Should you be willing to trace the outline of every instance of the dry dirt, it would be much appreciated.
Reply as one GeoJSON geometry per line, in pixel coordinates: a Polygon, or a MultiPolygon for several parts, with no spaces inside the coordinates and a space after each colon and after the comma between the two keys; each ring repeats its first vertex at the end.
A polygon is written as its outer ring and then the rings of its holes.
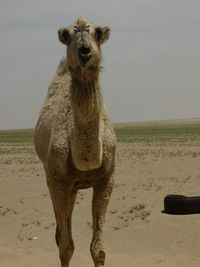
{"type": "MultiPolygon", "coordinates": [[[[189,144],[185,143],[167,144],[118,144],[116,171],[116,182],[112,197],[108,208],[105,227],[105,242],[107,250],[106,267],[172,267],[177,266],[186,267],[200,267],[200,215],[173,216],[162,213],[164,197],[168,194],[184,194],[188,196],[200,195],[200,144],[194,142],[189,144]]],[[[54,216],[42,166],[35,153],[32,145],[1,144],[0,149],[0,267],[28,267],[44,266],[52,267],[59,266],[58,252],[54,238],[55,224],[54,216]]],[[[73,236],[75,244],[75,251],[70,267],[86,267],[93,266],[89,250],[91,239],[91,207],[92,189],[79,191],[73,216],[73,236]]]]}

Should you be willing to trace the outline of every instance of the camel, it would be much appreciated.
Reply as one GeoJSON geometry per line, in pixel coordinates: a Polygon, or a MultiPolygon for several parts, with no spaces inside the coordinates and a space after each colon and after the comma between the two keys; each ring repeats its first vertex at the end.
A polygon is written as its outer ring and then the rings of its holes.
{"type": "Polygon", "coordinates": [[[75,23],[67,28],[62,28],[58,30],[58,37],[61,43],[67,46],[67,51],[66,55],[59,64],[55,75],[49,87],[47,96],[42,109],[35,129],[34,142],[36,151],[44,167],[47,183],[51,197],[56,220],[56,241],[59,251],[59,255],[61,263],[61,267],[68,267],[74,250],[74,246],[71,229],[72,225],[71,218],[78,189],[93,188],[92,210],[93,226],[93,236],[90,248],[91,253],[95,267],[105,266],[105,251],[103,241],[103,228],[107,206],[111,195],[114,183],[114,176],[116,137],[103,102],[99,77],[101,69],[102,54],[101,45],[109,39],[110,33],[109,26],[97,27],[83,18],[78,18],[75,23]]]}

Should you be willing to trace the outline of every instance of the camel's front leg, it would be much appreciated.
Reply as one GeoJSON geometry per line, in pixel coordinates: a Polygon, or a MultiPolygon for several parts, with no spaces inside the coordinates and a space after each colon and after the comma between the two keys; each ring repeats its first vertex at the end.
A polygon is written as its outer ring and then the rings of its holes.
{"type": "Polygon", "coordinates": [[[114,183],[112,179],[108,181],[99,181],[94,185],[93,190],[94,190],[93,195],[92,209],[93,223],[93,237],[90,249],[91,253],[95,266],[96,267],[104,266],[105,260],[105,253],[103,245],[103,228],[107,206],[112,192],[113,184],[114,183]]]}
{"type": "Polygon", "coordinates": [[[57,224],[56,231],[56,242],[59,249],[59,254],[61,262],[61,267],[69,267],[69,263],[74,251],[74,244],[72,239],[71,230],[71,217],[77,192],[73,190],[72,185],[70,185],[57,178],[53,177],[49,177],[47,181],[52,200],[57,224]]]}

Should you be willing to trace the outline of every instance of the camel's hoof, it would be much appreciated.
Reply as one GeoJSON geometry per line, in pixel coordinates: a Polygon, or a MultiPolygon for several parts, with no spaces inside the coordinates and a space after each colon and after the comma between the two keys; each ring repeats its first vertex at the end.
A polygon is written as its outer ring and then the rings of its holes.
{"type": "Polygon", "coordinates": [[[99,251],[98,256],[99,266],[104,266],[105,262],[105,252],[103,251],[99,251]]]}

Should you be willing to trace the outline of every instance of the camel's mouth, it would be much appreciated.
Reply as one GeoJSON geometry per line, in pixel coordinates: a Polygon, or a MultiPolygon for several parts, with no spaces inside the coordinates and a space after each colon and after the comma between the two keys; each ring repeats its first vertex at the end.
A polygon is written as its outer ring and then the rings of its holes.
{"type": "Polygon", "coordinates": [[[88,62],[90,59],[92,55],[92,53],[90,49],[88,48],[82,47],[78,49],[78,53],[81,66],[84,67],[85,67],[85,66],[88,62]]]}

